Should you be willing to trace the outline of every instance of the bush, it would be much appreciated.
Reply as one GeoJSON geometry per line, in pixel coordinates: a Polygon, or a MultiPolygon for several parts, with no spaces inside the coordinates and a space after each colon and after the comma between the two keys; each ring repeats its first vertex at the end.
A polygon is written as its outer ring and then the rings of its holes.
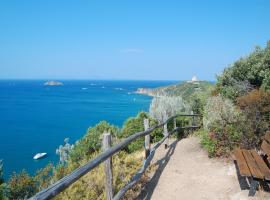
{"type": "Polygon", "coordinates": [[[176,97],[163,96],[159,97],[154,97],[151,103],[150,108],[150,116],[160,122],[165,122],[168,118],[173,116],[174,115],[182,113],[190,113],[191,109],[190,109],[189,105],[185,104],[181,97],[176,97]]]}
{"type": "Polygon", "coordinates": [[[52,163],[50,163],[43,168],[39,169],[36,173],[34,178],[37,183],[38,189],[39,191],[46,188],[51,184],[52,184],[52,178],[54,167],[52,163]]]}
{"type": "MultiPolygon", "coordinates": [[[[144,119],[149,119],[150,122],[149,125],[151,127],[155,126],[159,123],[155,120],[150,118],[146,113],[142,112],[135,117],[132,117],[125,121],[123,127],[119,136],[121,138],[126,138],[138,132],[144,131],[144,119]]],[[[129,145],[128,146],[126,150],[130,153],[138,150],[143,148],[144,146],[144,137],[142,137],[133,142],[129,145]]],[[[162,130],[156,130],[151,133],[151,137],[153,142],[157,142],[158,141],[163,137],[162,130]]]]}
{"type": "Polygon", "coordinates": [[[217,146],[218,142],[213,136],[212,138],[212,134],[207,131],[203,130],[200,130],[198,134],[200,135],[201,139],[201,145],[207,150],[209,157],[211,157],[216,156],[217,152],[217,146]]]}
{"type": "Polygon", "coordinates": [[[241,111],[237,110],[231,101],[227,99],[225,99],[220,96],[210,97],[207,101],[205,108],[204,115],[203,119],[204,129],[208,134],[204,135],[203,143],[211,155],[219,156],[228,154],[233,148],[239,145],[242,134],[245,130],[245,120],[244,116],[241,111]]]}
{"type": "Polygon", "coordinates": [[[99,123],[94,127],[89,128],[85,136],[80,140],[76,142],[73,149],[70,153],[70,158],[72,162],[77,162],[81,159],[89,157],[91,154],[100,150],[102,143],[102,136],[105,132],[109,132],[111,133],[113,138],[117,138],[119,134],[119,130],[116,126],[112,125],[105,121],[102,121],[99,123]]]}
{"type": "Polygon", "coordinates": [[[250,130],[244,133],[242,139],[242,145],[247,148],[250,148],[259,147],[261,143],[262,139],[262,137],[269,128],[270,116],[270,93],[262,89],[259,90],[255,89],[246,95],[238,98],[237,100],[237,104],[245,115],[246,117],[246,123],[249,126],[250,130]]]}
{"type": "Polygon", "coordinates": [[[231,99],[235,102],[236,98],[246,94],[255,88],[259,88],[261,87],[267,90],[270,90],[270,41],[268,41],[266,48],[262,49],[263,48],[257,47],[248,57],[242,58],[237,61],[231,66],[225,69],[224,72],[216,79],[218,80],[217,85],[218,90],[223,96],[231,99]]]}
{"type": "Polygon", "coordinates": [[[6,198],[6,188],[7,190],[6,185],[4,182],[3,173],[3,163],[1,159],[0,161],[0,200],[5,200],[6,198]]]}
{"type": "Polygon", "coordinates": [[[11,177],[8,182],[9,198],[10,199],[24,199],[29,198],[35,194],[38,190],[37,185],[33,177],[32,177],[24,170],[19,173],[14,173],[11,177]]]}

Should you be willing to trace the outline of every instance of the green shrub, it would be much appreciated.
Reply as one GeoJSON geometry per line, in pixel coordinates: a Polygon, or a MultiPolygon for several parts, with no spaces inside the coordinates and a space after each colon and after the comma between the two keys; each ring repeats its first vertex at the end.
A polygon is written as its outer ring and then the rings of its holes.
{"type": "Polygon", "coordinates": [[[212,156],[217,156],[226,155],[235,147],[240,145],[243,132],[246,130],[245,118],[241,111],[236,109],[234,105],[230,100],[222,98],[220,95],[215,97],[210,97],[207,101],[205,108],[204,115],[203,119],[204,129],[208,134],[204,134],[203,141],[204,145],[212,156]]]}
{"type": "MultiPolygon", "coordinates": [[[[123,127],[119,136],[121,138],[126,138],[138,132],[144,131],[144,119],[149,119],[150,123],[149,124],[150,127],[153,127],[157,125],[159,123],[155,120],[150,118],[148,114],[144,112],[140,112],[136,117],[132,117],[125,121],[123,127]]],[[[142,149],[144,146],[144,137],[142,137],[133,142],[129,145],[128,146],[126,150],[131,153],[132,152],[142,149]]],[[[152,142],[156,142],[163,138],[162,130],[158,129],[160,130],[156,130],[151,133],[152,142]]]]}
{"type": "Polygon", "coordinates": [[[245,95],[250,91],[255,88],[259,88],[261,87],[267,90],[270,90],[270,41],[268,41],[266,48],[262,49],[263,48],[257,47],[249,56],[242,58],[237,61],[231,66],[225,69],[223,73],[217,78],[218,82],[217,83],[217,88],[220,93],[225,97],[232,99],[234,101],[239,97],[245,95]]]}
{"type": "Polygon", "coordinates": [[[200,135],[201,139],[201,144],[208,152],[209,157],[211,157],[216,156],[217,152],[216,153],[217,149],[217,143],[218,143],[216,139],[212,137],[211,138],[211,133],[206,132],[208,131],[201,130],[198,134],[200,135]]]}
{"type": "Polygon", "coordinates": [[[105,121],[101,121],[94,127],[90,127],[87,131],[86,135],[81,139],[77,141],[70,153],[70,158],[72,162],[77,162],[82,159],[85,158],[89,157],[91,154],[100,150],[102,143],[102,137],[104,133],[105,132],[109,132],[111,133],[113,138],[117,138],[119,134],[119,130],[116,126],[112,125],[105,121]]]}
{"type": "Polygon", "coordinates": [[[33,177],[32,177],[24,170],[19,173],[14,173],[10,178],[8,182],[9,198],[10,199],[22,199],[29,198],[35,194],[38,190],[37,185],[33,177]]]}
{"type": "Polygon", "coordinates": [[[52,178],[54,167],[52,163],[47,164],[45,167],[44,167],[38,170],[36,173],[34,178],[37,183],[38,189],[39,191],[46,188],[51,184],[52,184],[52,178]]]}

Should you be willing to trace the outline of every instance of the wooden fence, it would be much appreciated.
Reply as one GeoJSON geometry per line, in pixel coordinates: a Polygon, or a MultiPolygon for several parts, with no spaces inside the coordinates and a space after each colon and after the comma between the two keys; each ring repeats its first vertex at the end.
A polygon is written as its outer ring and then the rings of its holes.
{"type": "Polygon", "coordinates": [[[195,129],[200,127],[201,124],[195,125],[195,117],[200,117],[200,115],[194,114],[179,114],[169,118],[163,123],[149,129],[149,122],[146,118],[144,121],[144,125],[145,131],[136,133],[125,139],[118,144],[111,147],[111,137],[110,133],[105,133],[103,136],[103,153],[91,160],[83,166],[80,167],[47,188],[41,191],[34,196],[28,200],[45,200],[50,199],[54,197],[80,178],[103,162],[105,167],[105,184],[106,200],[117,200],[122,199],[126,192],[134,186],[138,182],[145,171],[150,164],[154,156],[156,149],[159,148],[162,143],[165,142],[165,149],[168,145],[168,139],[170,135],[182,129],[195,129]],[[124,187],[114,196],[113,190],[112,179],[113,176],[112,171],[112,156],[127,146],[132,142],[141,137],[145,137],[145,159],[142,167],[138,171],[124,187]],[[150,139],[150,135],[154,130],[163,127],[163,133],[164,137],[157,143],[151,148],[150,139]],[[192,124],[187,126],[183,126],[177,127],[176,122],[176,117],[192,117],[192,124]],[[172,131],[168,132],[167,123],[173,120],[174,127],[172,131]]]}

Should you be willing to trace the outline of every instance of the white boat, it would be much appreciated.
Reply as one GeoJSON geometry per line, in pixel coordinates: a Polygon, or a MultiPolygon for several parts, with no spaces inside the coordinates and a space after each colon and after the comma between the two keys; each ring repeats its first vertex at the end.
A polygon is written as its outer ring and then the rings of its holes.
{"type": "Polygon", "coordinates": [[[46,153],[38,153],[32,158],[34,159],[36,159],[34,160],[40,159],[46,156],[48,154],[46,153]]]}

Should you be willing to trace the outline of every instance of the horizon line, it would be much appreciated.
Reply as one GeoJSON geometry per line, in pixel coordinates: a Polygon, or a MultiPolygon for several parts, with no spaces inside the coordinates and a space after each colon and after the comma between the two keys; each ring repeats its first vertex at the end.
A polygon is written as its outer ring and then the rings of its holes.
{"type": "MultiPolygon", "coordinates": [[[[191,79],[182,79],[184,80],[177,79],[179,80],[173,79],[109,79],[103,78],[105,79],[98,79],[92,78],[94,79],[78,78],[0,78],[0,81],[10,80],[14,81],[18,80],[25,81],[29,80],[29,81],[33,80],[48,81],[58,81],[56,80],[63,81],[188,81],[191,79]]],[[[200,81],[209,81],[214,82],[212,81],[217,81],[216,79],[214,80],[205,80],[201,79],[203,80],[197,80],[200,81]]]]}

